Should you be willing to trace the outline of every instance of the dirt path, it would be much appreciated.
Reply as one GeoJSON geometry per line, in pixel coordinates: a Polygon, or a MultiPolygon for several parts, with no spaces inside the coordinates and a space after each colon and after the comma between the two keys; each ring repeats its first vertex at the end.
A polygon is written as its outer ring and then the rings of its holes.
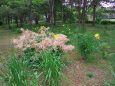
{"type": "Polygon", "coordinates": [[[75,53],[71,53],[67,56],[69,56],[69,59],[73,62],[68,65],[70,66],[68,66],[65,74],[67,78],[67,82],[62,86],[103,86],[103,84],[106,80],[106,82],[110,82],[113,81],[113,78],[111,74],[110,62],[108,61],[104,61],[106,60],[101,59],[101,61],[97,63],[96,62],[94,63],[88,64],[79,59],[80,60],[76,59],[80,57],[75,53]],[[91,78],[87,76],[89,75],[87,74],[92,74],[93,76],[91,78]]]}
{"type": "Polygon", "coordinates": [[[0,30],[0,56],[8,53],[9,51],[10,48],[11,50],[11,41],[13,38],[17,36],[17,35],[8,30],[0,30]]]}

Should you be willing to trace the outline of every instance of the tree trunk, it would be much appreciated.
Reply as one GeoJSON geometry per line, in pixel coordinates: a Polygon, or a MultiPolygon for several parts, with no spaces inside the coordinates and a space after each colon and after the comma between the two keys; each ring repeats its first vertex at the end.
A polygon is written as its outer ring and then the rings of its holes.
{"type": "Polygon", "coordinates": [[[63,22],[65,23],[67,19],[66,20],[65,12],[63,15],[63,22]]]}
{"type": "Polygon", "coordinates": [[[38,24],[38,22],[39,18],[37,17],[35,17],[35,22],[37,26],[38,24]]]}
{"type": "Polygon", "coordinates": [[[20,27],[23,27],[23,19],[21,15],[20,20],[20,27]]]}
{"type": "Polygon", "coordinates": [[[80,18],[81,20],[80,16],[81,18],[80,14],[80,10],[81,2],[82,1],[78,0],[78,24],[80,28],[80,18]]]}
{"type": "Polygon", "coordinates": [[[67,19],[66,16],[67,13],[66,10],[65,11],[63,6],[62,13],[62,19],[63,23],[65,23],[67,19]]]}
{"type": "Polygon", "coordinates": [[[95,25],[95,15],[97,3],[100,1],[97,0],[93,0],[93,25],[95,25]]]}
{"type": "Polygon", "coordinates": [[[48,13],[45,13],[46,21],[47,23],[48,21],[48,13]]]}
{"type": "Polygon", "coordinates": [[[54,16],[54,0],[51,0],[51,26],[55,25],[53,24],[54,18],[53,20],[54,16]]]}
{"type": "Polygon", "coordinates": [[[54,9],[54,25],[56,25],[56,6],[54,9]]]}
{"type": "Polygon", "coordinates": [[[64,12],[63,5],[62,7],[62,21],[63,23],[63,18],[64,12]]]}
{"type": "Polygon", "coordinates": [[[95,25],[95,16],[96,6],[94,4],[93,11],[93,25],[95,25]]]}
{"type": "Polygon", "coordinates": [[[50,18],[51,20],[50,14],[49,12],[48,17],[48,23],[50,23],[50,18]]]}
{"type": "MultiPolygon", "coordinates": [[[[71,20],[73,15],[72,13],[73,1],[74,0],[70,0],[71,7],[70,18],[71,20]]],[[[70,22],[71,24],[71,21],[70,22]]]]}
{"type": "Polygon", "coordinates": [[[29,23],[31,29],[32,27],[32,0],[30,0],[29,13],[29,23]]]}
{"type": "Polygon", "coordinates": [[[84,1],[83,4],[82,17],[82,27],[85,28],[85,24],[86,16],[86,6],[87,0],[82,0],[84,1]]]}
{"type": "Polygon", "coordinates": [[[8,23],[8,29],[12,28],[10,26],[10,16],[8,12],[8,18],[7,16],[8,20],[7,19],[8,23]]]}
{"type": "Polygon", "coordinates": [[[19,18],[15,17],[15,21],[17,28],[18,26],[18,19],[19,18]]]}

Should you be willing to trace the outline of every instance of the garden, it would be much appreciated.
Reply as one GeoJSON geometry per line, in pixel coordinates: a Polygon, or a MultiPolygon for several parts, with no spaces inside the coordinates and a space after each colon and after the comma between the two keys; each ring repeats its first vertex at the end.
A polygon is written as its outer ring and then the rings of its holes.
{"type": "Polygon", "coordinates": [[[17,1],[19,0],[2,0],[0,3],[0,86],[115,86],[115,31],[115,27],[114,4],[115,2],[110,0],[104,0],[106,1],[101,0],[97,1],[93,0],[90,1],[86,0],[80,1],[82,0],[45,0],[41,1],[37,0],[28,0],[30,1],[23,0],[17,1]],[[109,2],[110,7],[106,7],[109,2]],[[108,14],[112,14],[109,17],[108,14]],[[108,17],[108,19],[104,18],[108,17]]]}

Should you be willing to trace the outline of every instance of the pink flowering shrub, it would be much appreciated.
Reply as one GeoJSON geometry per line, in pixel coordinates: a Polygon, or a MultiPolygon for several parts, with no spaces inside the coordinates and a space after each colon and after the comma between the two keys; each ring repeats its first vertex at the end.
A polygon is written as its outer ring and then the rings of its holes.
{"type": "Polygon", "coordinates": [[[71,41],[67,38],[68,37],[62,34],[56,34],[55,36],[55,34],[48,31],[49,30],[49,26],[48,28],[42,27],[41,27],[39,31],[38,32],[38,33],[33,32],[29,30],[25,30],[22,28],[21,27],[22,35],[12,41],[14,45],[14,48],[23,50],[23,51],[29,48],[33,48],[37,51],[47,49],[50,47],[51,47],[55,50],[58,48],[56,47],[60,47],[63,51],[73,50],[74,48],[75,47],[71,45],[67,45],[65,44],[69,41],[71,41]]]}

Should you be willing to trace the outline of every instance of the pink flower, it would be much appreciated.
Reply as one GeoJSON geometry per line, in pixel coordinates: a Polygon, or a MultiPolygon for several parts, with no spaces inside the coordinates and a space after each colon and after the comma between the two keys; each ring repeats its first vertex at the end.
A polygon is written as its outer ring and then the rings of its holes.
{"type": "Polygon", "coordinates": [[[62,48],[64,51],[68,51],[69,50],[70,51],[74,49],[75,47],[71,45],[64,45],[66,46],[62,46],[62,48]]]}
{"type": "Polygon", "coordinates": [[[27,49],[28,48],[35,48],[36,50],[47,49],[52,46],[52,47],[54,50],[57,49],[58,46],[62,48],[62,50],[66,51],[71,50],[75,49],[74,48],[74,46],[70,45],[66,45],[66,42],[70,41],[67,37],[67,36],[62,34],[58,34],[57,33],[58,37],[57,39],[54,38],[54,34],[49,32],[48,33],[49,27],[47,28],[41,28],[39,31],[39,33],[36,33],[29,30],[24,30],[22,27],[21,30],[23,32],[21,36],[20,36],[16,39],[15,39],[11,42],[14,44],[14,48],[17,48],[23,50],[23,51],[27,49]],[[36,40],[40,40],[40,41],[38,44],[36,40]]]}

